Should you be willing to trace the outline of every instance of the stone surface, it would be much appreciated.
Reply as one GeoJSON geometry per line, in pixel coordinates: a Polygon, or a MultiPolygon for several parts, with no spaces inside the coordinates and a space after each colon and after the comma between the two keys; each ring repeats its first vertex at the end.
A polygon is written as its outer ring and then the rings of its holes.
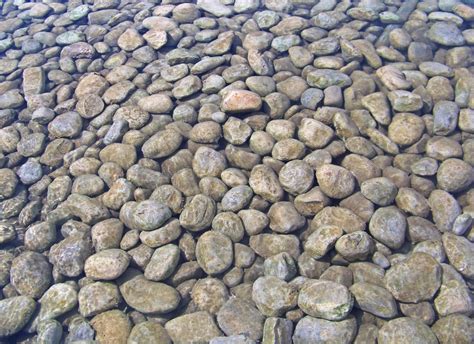
{"type": "Polygon", "coordinates": [[[214,344],[359,343],[473,343],[472,331],[473,231],[474,133],[473,0],[380,1],[290,0],[37,1],[7,0],[0,5],[0,303],[0,341],[50,343],[209,343],[214,344]]]}
{"type": "Polygon", "coordinates": [[[302,311],[311,316],[328,320],[336,321],[345,319],[352,309],[353,303],[352,295],[346,287],[337,283],[329,281],[308,281],[300,291],[298,298],[298,305],[302,311]]]}
{"type": "Polygon", "coordinates": [[[216,337],[220,336],[222,334],[214,320],[209,313],[201,311],[180,316],[167,322],[165,328],[174,343],[195,342],[207,342],[216,337]]]}
{"type": "Polygon", "coordinates": [[[254,282],[252,294],[252,299],[255,303],[258,309],[266,316],[278,316],[295,307],[297,303],[298,294],[295,287],[273,276],[266,277],[261,277],[254,282]]]}
{"type": "Polygon", "coordinates": [[[327,342],[337,342],[347,344],[352,342],[356,335],[357,331],[357,326],[355,318],[351,317],[345,320],[336,322],[323,319],[314,318],[310,316],[306,316],[300,320],[296,326],[292,339],[294,344],[305,344],[314,343],[318,341],[327,342]]]}
{"type": "Polygon", "coordinates": [[[247,112],[256,111],[260,109],[262,105],[262,100],[257,94],[250,91],[240,90],[233,90],[235,91],[230,91],[222,101],[221,107],[223,111],[231,113],[243,113],[247,112]]]}
{"type": "Polygon", "coordinates": [[[161,314],[168,313],[177,308],[180,301],[180,296],[175,289],[165,284],[157,282],[149,281],[142,275],[135,275],[137,276],[132,276],[119,286],[120,292],[127,304],[140,312],[147,314],[151,314],[156,313],[161,314]]]}
{"type": "Polygon", "coordinates": [[[0,300],[0,337],[8,337],[20,331],[27,323],[33,314],[36,308],[36,302],[31,297],[25,296],[18,296],[0,300]]]}
{"type": "Polygon", "coordinates": [[[230,298],[222,307],[217,314],[217,322],[219,326],[227,336],[243,334],[247,335],[250,339],[257,340],[261,339],[263,330],[264,317],[251,302],[237,298],[230,298]]]}
{"type": "Polygon", "coordinates": [[[438,343],[437,338],[430,328],[419,320],[406,317],[407,318],[397,318],[386,323],[379,331],[377,339],[381,343],[396,343],[401,340],[417,341],[421,343],[438,343]]]}
{"type": "Polygon", "coordinates": [[[392,294],[396,299],[402,302],[408,302],[415,303],[426,300],[430,300],[438,290],[441,284],[441,267],[434,258],[425,253],[413,253],[408,259],[397,264],[390,268],[387,272],[384,279],[385,286],[392,294]]]}

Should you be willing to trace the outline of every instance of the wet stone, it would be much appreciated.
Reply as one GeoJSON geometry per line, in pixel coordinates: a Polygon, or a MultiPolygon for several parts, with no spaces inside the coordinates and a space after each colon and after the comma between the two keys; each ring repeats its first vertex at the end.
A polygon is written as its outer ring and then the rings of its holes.
{"type": "Polygon", "coordinates": [[[471,53],[474,37],[472,0],[406,1],[265,0],[129,1],[116,0],[37,2],[4,0],[0,17],[0,335],[3,342],[74,343],[208,343],[215,344],[412,343],[472,343],[473,307],[469,288],[473,281],[474,129],[474,80],[471,53]]]}

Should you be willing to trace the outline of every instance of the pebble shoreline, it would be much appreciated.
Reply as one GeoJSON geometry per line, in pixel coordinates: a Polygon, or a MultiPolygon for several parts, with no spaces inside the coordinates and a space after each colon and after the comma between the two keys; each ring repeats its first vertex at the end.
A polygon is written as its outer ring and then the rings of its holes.
{"type": "Polygon", "coordinates": [[[67,2],[7,0],[0,3],[0,343],[199,344],[270,344],[365,343],[469,344],[474,342],[474,188],[474,2],[470,0],[145,0],[71,0],[67,2]]]}

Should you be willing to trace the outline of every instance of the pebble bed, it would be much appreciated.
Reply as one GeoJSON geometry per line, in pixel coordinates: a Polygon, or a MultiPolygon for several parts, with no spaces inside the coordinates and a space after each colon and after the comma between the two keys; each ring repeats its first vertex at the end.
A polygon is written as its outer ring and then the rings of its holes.
{"type": "Polygon", "coordinates": [[[0,343],[98,344],[319,344],[474,344],[474,224],[474,1],[460,0],[97,0],[43,1],[3,0],[0,9],[0,343]]]}

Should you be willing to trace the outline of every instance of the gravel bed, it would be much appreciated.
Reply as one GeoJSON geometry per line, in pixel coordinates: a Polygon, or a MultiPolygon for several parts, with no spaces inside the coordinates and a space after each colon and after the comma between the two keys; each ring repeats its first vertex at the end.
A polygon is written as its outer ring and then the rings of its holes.
{"type": "Polygon", "coordinates": [[[0,343],[36,344],[319,344],[474,344],[474,167],[474,0],[95,0],[45,1],[0,0],[0,343]]]}

